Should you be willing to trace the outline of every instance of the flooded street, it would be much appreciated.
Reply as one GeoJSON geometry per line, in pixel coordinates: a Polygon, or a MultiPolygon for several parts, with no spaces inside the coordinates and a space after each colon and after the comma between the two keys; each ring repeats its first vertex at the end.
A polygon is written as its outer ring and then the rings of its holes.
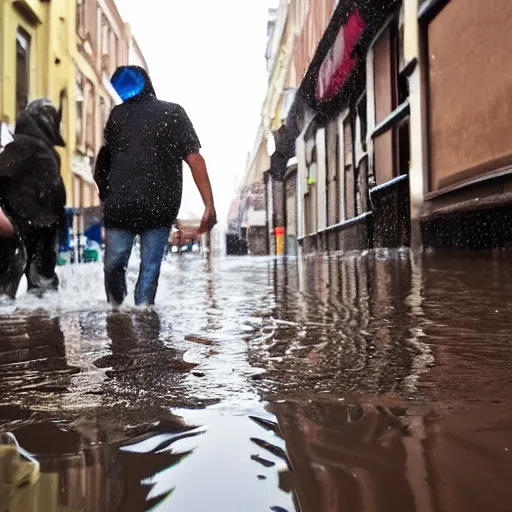
{"type": "MultiPolygon", "coordinates": [[[[237,258],[214,259],[211,264],[196,256],[173,256],[164,264],[155,310],[138,309],[130,304],[113,313],[104,299],[102,266],[95,264],[61,267],[61,293],[40,300],[22,293],[16,303],[0,303],[0,427],[5,443],[0,450],[0,512],[58,511],[289,511],[319,512],[358,511],[512,511],[512,344],[510,338],[512,298],[512,261],[508,252],[410,255],[406,250],[358,253],[305,259],[237,258]],[[16,442],[25,456],[17,460],[16,442]]],[[[132,290],[138,261],[129,263],[132,290]]]]}

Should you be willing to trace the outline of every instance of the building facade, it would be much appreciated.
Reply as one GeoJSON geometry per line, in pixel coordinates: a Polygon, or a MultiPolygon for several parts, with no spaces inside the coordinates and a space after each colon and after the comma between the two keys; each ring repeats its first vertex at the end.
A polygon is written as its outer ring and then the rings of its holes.
{"type": "Polygon", "coordinates": [[[403,12],[397,2],[380,2],[378,8],[375,2],[341,2],[337,5],[299,90],[302,102],[294,113],[295,120],[287,120],[292,138],[301,130],[296,141],[298,169],[300,215],[298,221],[299,240],[305,250],[344,250],[363,249],[375,246],[395,247],[409,244],[408,197],[409,133],[406,66],[401,48],[403,38],[403,12]]]}
{"type": "Polygon", "coordinates": [[[66,144],[66,148],[58,148],[62,164],[62,174],[68,193],[69,202],[72,179],[70,168],[73,145],[75,113],[72,103],[75,93],[74,73],[73,69],[75,2],[64,0],[20,0],[14,1],[0,0],[0,118],[10,131],[14,130],[16,118],[31,100],[42,97],[49,97],[57,107],[62,106],[62,123],[61,132],[66,144]]]}
{"type": "Polygon", "coordinates": [[[131,26],[128,24],[126,24],[126,32],[128,44],[128,65],[135,65],[143,68],[148,71],[148,66],[146,60],[140,47],[135,37],[132,33],[131,26]]]}
{"type": "Polygon", "coordinates": [[[75,75],[77,93],[75,107],[76,111],[75,148],[72,163],[72,207],[81,214],[76,218],[75,230],[91,237],[94,229],[94,238],[98,238],[97,227],[101,217],[100,200],[93,177],[93,170],[95,159],[103,142],[103,132],[112,108],[122,102],[110,83],[110,79],[118,66],[133,64],[141,66],[147,70],[147,65],[141,50],[132,33],[130,26],[124,22],[113,0],[77,0],[76,30],[75,75]]]}
{"type": "Polygon", "coordinates": [[[281,144],[286,144],[290,147],[294,147],[282,129],[292,106],[299,86],[306,72],[334,8],[336,0],[320,0],[314,3],[307,0],[281,0],[277,8],[269,10],[268,35],[266,54],[269,82],[261,114],[261,120],[253,150],[249,157],[247,168],[235,201],[239,208],[233,209],[228,222],[232,230],[238,230],[243,240],[247,239],[250,254],[273,254],[285,252],[286,247],[293,253],[298,235],[295,219],[298,215],[298,207],[296,199],[297,179],[297,165],[286,156],[282,154],[281,144]],[[288,168],[286,183],[283,183],[284,175],[288,168]],[[251,250],[251,246],[258,245],[258,250],[251,250]],[[285,209],[285,203],[290,207],[285,209]]]}
{"type": "Polygon", "coordinates": [[[73,164],[73,207],[78,208],[99,207],[99,199],[93,177],[94,159],[101,147],[104,128],[111,110],[120,100],[110,84],[110,78],[118,66],[128,64],[132,39],[130,28],[123,21],[113,1],[109,0],[77,0],[76,35],[77,48],[76,57],[76,84],[77,88],[76,105],[77,116],[76,129],[76,148],[73,164]]]}
{"type": "MultiPolygon", "coordinates": [[[[267,140],[265,136],[265,129],[261,121],[257,134],[254,149],[248,156],[245,171],[237,191],[237,195],[231,206],[228,218],[228,230],[227,234],[231,239],[238,240],[247,246],[247,253],[254,255],[267,255],[269,248],[269,240],[267,234],[267,223],[265,207],[265,187],[262,173],[268,168],[270,162],[267,149],[267,140]]],[[[235,241],[235,245],[240,243],[235,241]]]]}
{"type": "Polygon", "coordinates": [[[416,58],[418,65],[410,80],[411,93],[412,163],[410,171],[412,224],[424,246],[468,248],[473,249],[512,246],[512,236],[509,229],[511,210],[512,143],[508,136],[512,122],[508,114],[512,107],[511,87],[512,65],[506,55],[512,18],[512,4],[503,0],[499,0],[488,5],[464,0],[429,2],[422,0],[416,13],[412,12],[406,19],[411,28],[407,49],[411,59],[416,58]]]}
{"type": "Polygon", "coordinates": [[[241,243],[246,242],[248,253],[254,255],[265,255],[269,253],[271,241],[269,234],[269,223],[266,210],[266,186],[263,174],[268,170],[270,163],[268,149],[271,119],[268,114],[279,99],[276,69],[282,66],[278,59],[281,45],[281,39],[287,19],[287,2],[282,0],[277,8],[269,9],[267,29],[267,46],[265,54],[269,76],[269,81],[266,97],[262,107],[260,123],[258,127],[253,148],[248,156],[244,173],[238,186],[237,195],[232,204],[228,219],[228,237],[238,239],[241,243]]]}
{"type": "Polygon", "coordinates": [[[143,54],[128,25],[124,23],[113,0],[0,0],[0,121],[13,132],[16,118],[30,100],[41,97],[50,97],[57,106],[61,106],[63,115],[61,131],[67,147],[58,149],[62,161],[61,171],[66,186],[68,205],[81,211],[94,209],[96,219],[99,213],[99,199],[93,177],[94,160],[102,144],[103,130],[111,110],[120,100],[110,84],[110,78],[117,66],[132,63],[148,69],[143,54]]]}
{"type": "MultiPolygon", "coordinates": [[[[270,235],[276,240],[275,249],[272,254],[281,255],[286,254],[293,255],[297,254],[297,242],[300,235],[300,212],[303,207],[302,195],[299,191],[304,189],[298,172],[299,168],[296,149],[297,141],[300,130],[298,123],[294,126],[296,133],[292,137],[286,121],[296,115],[298,107],[304,104],[298,95],[299,89],[314,56],[318,45],[329,22],[337,2],[333,0],[323,0],[313,3],[306,0],[296,0],[289,3],[287,20],[282,42],[282,57],[285,62],[281,75],[278,108],[268,114],[272,121],[272,135],[274,139],[274,151],[271,157],[271,166],[266,174],[267,196],[272,200],[267,202],[267,217],[273,220],[269,227],[270,235]]],[[[309,115],[304,109],[303,115],[309,115]]]]}
{"type": "MultiPolygon", "coordinates": [[[[512,6],[503,0],[490,8],[464,0],[385,0],[338,1],[325,6],[320,2],[311,5],[308,14],[318,28],[327,14],[328,18],[310,58],[304,48],[311,44],[313,31],[310,27],[294,37],[292,68],[281,97],[294,86],[292,75],[298,84],[284,118],[273,122],[275,149],[267,175],[267,217],[275,220],[269,231],[276,228],[285,236],[284,252],[295,254],[295,239],[306,252],[321,250],[350,250],[377,247],[433,247],[486,248],[512,245],[509,229],[512,144],[508,142],[509,100],[508,60],[488,56],[487,47],[505,51],[496,38],[505,39],[512,13],[512,6]]],[[[301,31],[300,23],[294,22],[295,29],[301,31]]]]}

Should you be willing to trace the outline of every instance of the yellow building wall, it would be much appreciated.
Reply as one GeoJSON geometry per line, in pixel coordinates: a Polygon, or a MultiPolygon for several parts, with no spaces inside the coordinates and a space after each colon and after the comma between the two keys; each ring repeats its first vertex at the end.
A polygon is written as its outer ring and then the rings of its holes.
{"type": "Polygon", "coordinates": [[[50,97],[55,105],[59,106],[61,89],[66,92],[61,131],[67,146],[58,150],[62,160],[61,172],[66,186],[69,204],[72,194],[72,187],[70,164],[75,142],[75,99],[76,90],[74,64],[74,55],[76,51],[75,27],[76,11],[75,2],[68,0],[53,0],[48,3],[43,3],[39,0],[23,0],[32,13],[29,19],[13,6],[11,0],[0,0],[0,119],[14,126],[16,113],[16,34],[19,27],[26,31],[30,37],[30,71],[29,100],[44,97],[50,97]]]}
{"type": "Polygon", "coordinates": [[[76,2],[68,0],[52,0],[49,5],[49,28],[50,35],[48,51],[49,72],[46,94],[55,104],[59,105],[61,91],[65,91],[63,114],[61,132],[66,144],[66,148],[58,148],[62,160],[61,171],[66,186],[68,205],[72,203],[72,183],[71,160],[75,150],[76,138],[76,80],[75,65],[76,43],[76,2]]]}
{"type": "Polygon", "coordinates": [[[48,61],[45,47],[47,47],[49,34],[47,21],[49,4],[44,4],[34,0],[27,0],[27,5],[30,5],[39,20],[39,24],[34,24],[29,21],[16,9],[12,6],[12,2],[8,0],[0,0],[2,7],[1,25],[0,29],[2,73],[1,80],[1,94],[2,98],[1,107],[2,120],[13,125],[15,121],[16,73],[16,35],[18,28],[24,29],[31,38],[30,55],[30,86],[29,95],[31,99],[44,95],[45,81],[48,71],[48,61]]]}

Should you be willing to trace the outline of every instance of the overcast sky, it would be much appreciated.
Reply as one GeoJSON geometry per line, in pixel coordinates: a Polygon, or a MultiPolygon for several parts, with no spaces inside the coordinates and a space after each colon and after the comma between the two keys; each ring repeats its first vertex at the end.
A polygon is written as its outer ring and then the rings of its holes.
{"type": "MultiPolygon", "coordinates": [[[[201,140],[213,185],[219,221],[224,222],[235,191],[236,175],[243,173],[248,152],[252,149],[258,126],[260,112],[266,90],[267,76],[265,59],[267,14],[268,8],[277,4],[276,0],[115,0],[125,21],[130,24],[148,63],[150,74],[159,98],[181,104],[187,111],[201,140]]],[[[185,180],[181,215],[202,214],[203,204],[185,164],[184,168],[185,180]]]]}

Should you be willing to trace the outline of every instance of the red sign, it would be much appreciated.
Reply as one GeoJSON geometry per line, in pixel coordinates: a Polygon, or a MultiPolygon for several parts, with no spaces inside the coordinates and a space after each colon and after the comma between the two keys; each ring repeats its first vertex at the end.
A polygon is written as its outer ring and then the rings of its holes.
{"type": "Polygon", "coordinates": [[[366,25],[357,9],[350,16],[345,25],[342,25],[335,42],[329,51],[320,68],[316,86],[316,98],[319,100],[328,100],[334,97],[341,88],[358,62],[357,56],[352,57],[352,53],[366,25]]]}

